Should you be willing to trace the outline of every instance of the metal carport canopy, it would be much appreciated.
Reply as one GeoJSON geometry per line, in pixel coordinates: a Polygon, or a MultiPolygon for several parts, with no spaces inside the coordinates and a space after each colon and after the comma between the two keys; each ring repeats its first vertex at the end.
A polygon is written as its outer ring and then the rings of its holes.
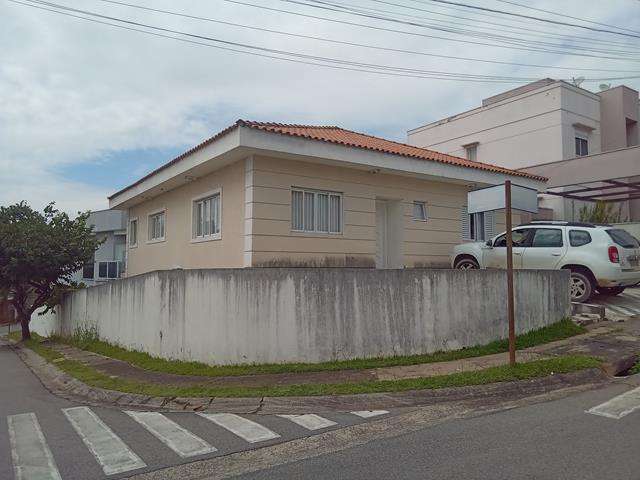
{"type": "Polygon", "coordinates": [[[529,167],[520,170],[530,173],[543,176],[548,178],[547,189],[545,193],[583,201],[602,201],[608,203],[640,199],[640,146],[617,150],[529,167]]]}

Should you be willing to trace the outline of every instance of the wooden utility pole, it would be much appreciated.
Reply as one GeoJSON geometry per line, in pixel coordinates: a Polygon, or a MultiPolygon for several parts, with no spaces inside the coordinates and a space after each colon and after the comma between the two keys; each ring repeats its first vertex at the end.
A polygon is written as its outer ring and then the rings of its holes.
{"type": "Polygon", "coordinates": [[[512,223],[511,180],[505,180],[505,209],[506,217],[507,273],[507,300],[508,318],[509,340],[509,361],[511,366],[516,365],[515,332],[514,292],[513,275],[513,250],[512,227],[512,223]]]}

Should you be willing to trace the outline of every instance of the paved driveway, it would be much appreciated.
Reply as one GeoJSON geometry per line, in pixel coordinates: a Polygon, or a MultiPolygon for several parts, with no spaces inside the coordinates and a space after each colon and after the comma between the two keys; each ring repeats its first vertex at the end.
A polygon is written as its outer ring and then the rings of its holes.
{"type": "Polygon", "coordinates": [[[607,310],[607,314],[608,318],[626,317],[640,315],[640,287],[633,287],[627,289],[621,294],[617,296],[610,296],[598,295],[592,298],[592,299],[589,303],[604,305],[607,310]]]}

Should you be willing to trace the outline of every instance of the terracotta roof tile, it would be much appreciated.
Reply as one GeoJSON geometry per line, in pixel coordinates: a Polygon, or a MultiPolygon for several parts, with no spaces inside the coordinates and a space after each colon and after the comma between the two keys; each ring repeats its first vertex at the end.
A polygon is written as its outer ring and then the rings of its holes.
{"type": "Polygon", "coordinates": [[[358,148],[390,154],[470,168],[497,173],[502,173],[542,181],[548,180],[543,177],[486,163],[472,161],[462,158],[377,137],[344,129],[336,126],[322,126],[287,124],[238,120],[237,122],[146,175],[131,185],[111,195],[110,199],[140,183],[181,160],[191,154],[205,147],[232,130],[241,126],[273,133],[332,143],[354,148],[358,148]]]}

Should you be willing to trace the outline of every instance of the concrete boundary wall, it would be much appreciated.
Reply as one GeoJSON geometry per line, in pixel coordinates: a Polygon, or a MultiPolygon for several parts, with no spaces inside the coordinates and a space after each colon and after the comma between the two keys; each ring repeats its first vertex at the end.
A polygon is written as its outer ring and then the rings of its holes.
{"type": "MultiPolygon", "coordinates": [[[[153,272],[78,291],[66,297],[55,318],[37,320],[48,325],[48,331],[68,335],[79,329],[95,329],[103,340],[163,358],[200,361],[211,364],[311,362],[368,357],[418,354],[484,344],[507,335],[506,304],[506,275],[504,271],[471,271],[415,269],[386,270],[336,268],[261,268],[253,269],[179,270],[153,272]]],[[[553,323],[570,314],[568,271],[517,271],[515,275],[517,331],[521,333],[553,323]]]]}

